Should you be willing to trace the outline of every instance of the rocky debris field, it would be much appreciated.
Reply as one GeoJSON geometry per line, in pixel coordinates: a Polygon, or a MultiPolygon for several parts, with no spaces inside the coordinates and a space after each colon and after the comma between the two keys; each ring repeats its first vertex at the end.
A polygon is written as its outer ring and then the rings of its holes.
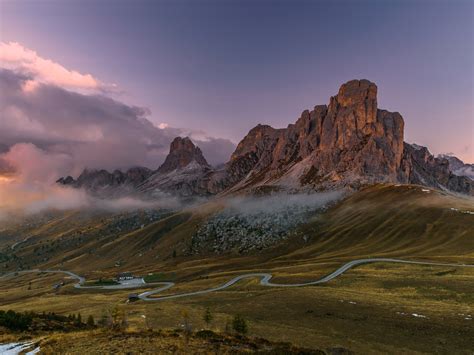
{"type": "Polygon", "coordinates": [[[208,250],[216,253],[221,253],[232,250],[241,253],[245,253],[254,250],[262,250],[290,237],[295,231],[296,227],[306,222],[316,213],[324,211],[331,203],[343,195],[338,192],[330,193],[285,195],[283,194],[268,197],[233,199],[223,211],[216,214],[201,225],[197,232],[192,237],[191,254],[198,254],[208,250]]]}

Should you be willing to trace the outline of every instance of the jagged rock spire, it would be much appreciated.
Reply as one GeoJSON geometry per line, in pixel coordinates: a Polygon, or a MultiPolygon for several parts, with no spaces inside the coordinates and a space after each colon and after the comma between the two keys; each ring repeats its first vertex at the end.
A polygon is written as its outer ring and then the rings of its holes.
{"type": "Polygon", "coordinates": [[[158,169],[158,173],[167,173],[177,169],[183,168],[187,166],[194,161],[198,164],[205,167],[209,167],[208,163],[204,157],[199,147],[195,146],[189,137],[176,137],[172,142],[170,146],[170,151],[164,162],[158,169]]]}

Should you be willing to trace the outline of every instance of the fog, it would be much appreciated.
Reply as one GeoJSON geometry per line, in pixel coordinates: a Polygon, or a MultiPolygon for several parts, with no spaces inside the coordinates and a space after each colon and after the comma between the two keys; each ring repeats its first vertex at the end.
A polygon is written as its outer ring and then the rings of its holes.
{"type": "Polygon", "coordinates": [[[14,181],[0,182],[0,223],[10,218],[16,217],[29,216],[49,211],[83,210],[94,211],[94,210],[115,212],[136,210],[141,209],[178,209],[180,206],[178,199],[168,195],[164,195],[152,201],[148,201],[135,197],[123,197],[107,199],[100,199],[92,196],[82,189],[78,189],[56,185],[51,185],[39,183],[33,184],[29,182],[25,184],[14,181]]]}
{"type": "Polygon", "coordinates": [[[230,213],[235,213],[243,215],[254,215],[262,213],[275,214],[282,213],[295,208],[307,210],[313,210],[321,208],[329,204],[342,198],[344,195],[344,191],[329,191],[331,192],[309,193],[298,193],[294,194],[282,193],[273,194],[268,196],[254,197],[250,196],[234,197],[229,199],[226,203],[226,210],[230,213]]]}

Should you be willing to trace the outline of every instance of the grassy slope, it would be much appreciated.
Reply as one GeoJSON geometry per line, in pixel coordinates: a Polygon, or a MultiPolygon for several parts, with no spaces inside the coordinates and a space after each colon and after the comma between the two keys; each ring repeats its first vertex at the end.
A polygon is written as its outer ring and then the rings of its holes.
{"type": "Polygon", "coordinates": [[[374,256],[390,256],[439,259],[474,263],[474,215],[451,210],[455,208],[464,211],[474,211],[474,199],[465,197],[457,197],[435,191],[425,192],[419,186],[389,186],[379,185],[364,190],[353,195],[336,206],[327,213],[319,216],[302,228],[301,232],[312,237],[311,244],[285,256],[285,258],[312,258],[317,255],[320,259],[327,258],[334,258],[374,256]]]}
{"type": "MultiPolygon", "coordinates": [[[[92,231],[102,225],[103,217],[81,220],[85,224],[77,225],[74,213],[31,231],[29,235],[42,235],[50,241],[55,240],[72,228],[80,228],[85,234],[80,240],[62,248],[60,243],[47,255],[49,260],[39,263],[34,267],[61,267],[92,276],[109,276],[116,272],[115,261],[123,261],[121,268],[143,273],[178,270],[178,278],[191,278],[203,274],[241,269],[276,269],[290,266],[294,268],[315,264],[327,265],[328,270],[346,260],[370,256],[386,256],[447,261],[474,262],[474,216],[449,209],[453,208],[474,211],[474,203],[472,198],[454,196],[434,191],[426,192],[417,186],[376,185],[354,194],[324,213],[315,217],[299,229],[298,235],[279,245],[259,253],[244,255],[232,254],[220,255],[184,256],[188,250],[191,237],[203,220],[222,207],[219,202],[212,202],[198,208],[180,212],[138,230],[116,236],[102,235],[98,238],[87,238],[87,231],[92,231]],[[307,242],[303,242],[303,236],[308,237],[307,242]],[[178,257],[172,258],[174,250],[178,257]]],[[[36,243],[20,247],[16,254],[27,260],[33,260],[36,243]]]]}

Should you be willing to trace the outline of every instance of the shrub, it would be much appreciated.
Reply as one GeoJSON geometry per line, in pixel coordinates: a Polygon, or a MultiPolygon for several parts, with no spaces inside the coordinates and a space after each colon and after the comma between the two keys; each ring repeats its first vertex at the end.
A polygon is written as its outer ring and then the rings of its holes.
{"type": "Polygon", "coordinates": [[[196,333],[196,337],[204,339],[210,339],[217,338],[218,336],[216,333],[210,330],[201,330],[196,333]]]}
{"type": "Polygon", "coordinates": [[[204,311],[203,319],[207,326],[208,328],[211,323],[213,319],[213,317],[211,313],[209,308],[206,308],[205,313],[204,311]]]}
{"type": "Polygon", "coordinates": [[[233,330],[240,334],[244,334],[243,335],[247,334],[248,330],[248,326],[246,321],[242,316],[238,315],[236,315],[233,320],[232,322],[232,326],[233,330]]]}
{"type": "Polygon", "coordinates": [[[92,315],[89,315],[87,319],[87,325],[90,326],[94,326],[95,324],[95,323],[94,319],[92,315]]]}

